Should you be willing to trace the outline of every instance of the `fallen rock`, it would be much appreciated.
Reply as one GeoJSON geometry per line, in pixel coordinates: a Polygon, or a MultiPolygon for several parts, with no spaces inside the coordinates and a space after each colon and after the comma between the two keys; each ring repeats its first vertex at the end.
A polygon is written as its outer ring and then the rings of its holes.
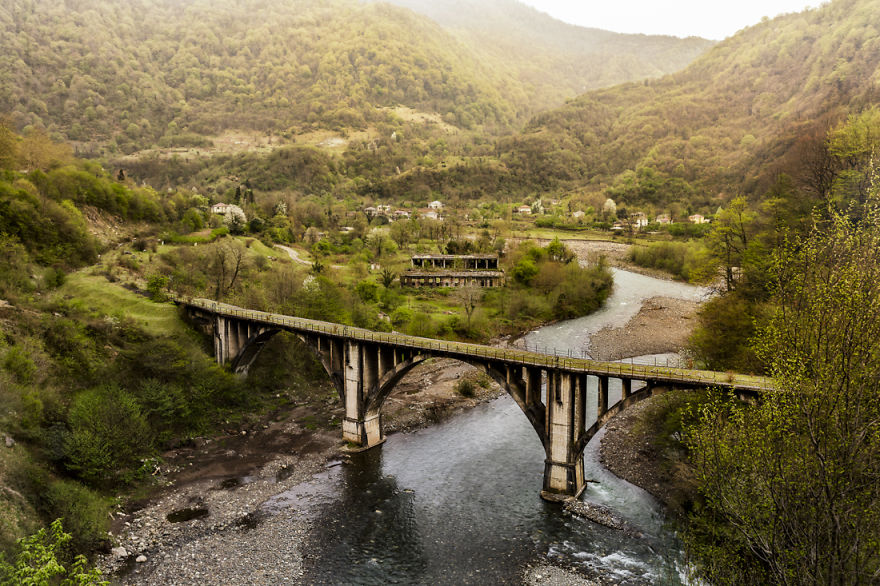
{"type": "Polygon", "coordinates": [[[627,522],[618,516],[609,508],[593,503],[572,499],[564,503],[563,509],[571,514],[578,516],[612,529],[622,531],[628,535],[639,538],[643,536],[642,532],[635,529],[627,522]]]}
{"type": "Polygon", "coordinates": [[[126,549],[120,546],[121,547],[116,547],[111,549],[111,554],[116,558],[123,558],[128,557],[128,553],[126,549]]]}

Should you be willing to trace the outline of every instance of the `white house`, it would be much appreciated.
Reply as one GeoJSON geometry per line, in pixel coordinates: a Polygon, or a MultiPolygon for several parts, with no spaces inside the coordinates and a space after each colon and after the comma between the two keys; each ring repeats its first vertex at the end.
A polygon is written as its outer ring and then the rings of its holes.
{"type": "Polygon", "coordinates": [[[217,203],[211,206],[211,213],[221,215],[225,215],[231,205],[224,203],[220,202],[222,203],[217,203]]]}
{"type": "Polygon", "coordinates": [[[434,210],[442,210],[443,206],[443,204],[439,201],[436,200],[429,203],[428,207],[434,210]]]}
{"type": "Polygon", "coordinates": [[[667,225],[671,223],[671,219],[670,215],[666,214],[661,214],[656,217],[655,222],[662,225],[667,225]]]}
{"type": "Polygon", "coordinates": [[[688,217],[688,219],[691,223],[698,224],[704,224],[710,222],[703,215],[695,214],[688,217]]]}
{"type": "Polygon", "coordinates": [[[630,217],[632,224],[633,228],[637,230],[647,226],[648,224],[648,218],[644,212],[634,212],[630,217]]]}
{"type": "Polygon", "coordinates": [[[531,206],[526,205],[522,205],[518,207],[517,206],[516,211],[517,213],[525,215],[530,215],[532,212],[531,206]]]}

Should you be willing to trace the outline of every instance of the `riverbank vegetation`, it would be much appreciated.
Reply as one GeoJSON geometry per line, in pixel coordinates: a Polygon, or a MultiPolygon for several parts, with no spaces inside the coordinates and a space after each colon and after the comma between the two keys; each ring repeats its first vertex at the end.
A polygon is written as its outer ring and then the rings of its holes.
{"type": "Polygon", "coordinates": [[[112,178],[97,165],[77,159],[50,140],[43,143],[47,155],[30,172],[18,171],[26,138],[7,132],[7,157],[0,175],[0,324],[0,427],[8,441],[0,456],[0,477],[6,490],[0,492],[0,550],[15,556],[17,540],[60,517],[71,537],[58,560],[66,568],[76,554],[107,550],[110,518],[125,506],[117,495],[146,489],[163,464],[161,454],[171,447],[294,403],[310,409],[308,428],[340,426],[327,407],[335,394],[316,362],[294,341],[268,345],[266,364],[255,364],[247,383],[214,363],[206,339],[184,325],[172,304],[163,302],[169,293],[209,297],[245,306],[388,331],[394,329],[417,335],[483,341],[494,335],[517,332],[541,322],[596,310],[611,291],[611,273],[601,261],[583,268],[560,240],[543,247],[526,242],[502,258],[502,265],[511,276],[509,286],[491,291],[469,288],[407,289],[397,279],[412,254],[427,251],[462,252],[504,251],[503,227],[490,230],[461,221],[408,220],[393,224],[369,223],[360,211],[353,216],[337,203],[323,209],[313,201],[256,200],[239,202],[250,212],[265,209],[275,213],[268,222],[237,225],[210,213],[207,199],[190,191],[159,192],[112,178]],[[334,214],[353,219],[353,230],[342,230],[334,214]],[[279,239],[292,245],[296,258],[272,245],[279,239]]]}
{"type": "Polygon", "coordinates": [[[659,403],[649,423],[673,492],[672,505],[684,521],[684,537],[698,573],[715,584],[766,583],[814,584],[819,583],[866,584],[875,582],[880,563],[875,544],[880,531],[880,494],[877,483],[880,443],[875,426],[880,414],[880,349],[877,328],[880,303],[880,190],[871,156],[879,135],[876,111],[870,109],[829,131],[827,162],[832,174],[812,210],[804,214],[802,193],[796,209],[784,202],[794,188],[783,178],[759,208],[743,207],[727,216],[730,239],[709,236],[712,243],[738,259],[723,285],[731,288],[702,307],[699,328],[691,342],[694,354],[710,368],[760,372],[773,376],[778,390],[746,404],[721,392],[679,395],[659,403]]]}

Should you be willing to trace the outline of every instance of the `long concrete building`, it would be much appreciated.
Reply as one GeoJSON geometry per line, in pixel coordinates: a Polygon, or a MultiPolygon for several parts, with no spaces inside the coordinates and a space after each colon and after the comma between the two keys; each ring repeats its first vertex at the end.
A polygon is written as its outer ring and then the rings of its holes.
{"type": "Polygon", "coordinates": [[[401,286],[418,288],[425,287],[458,287],[475,286],[485,288],[492,288],[504,286],[505,272],[499,268],[499,260],[497,255],[418,255],[411,257],[412,267],[400,276],[401,286]]]}

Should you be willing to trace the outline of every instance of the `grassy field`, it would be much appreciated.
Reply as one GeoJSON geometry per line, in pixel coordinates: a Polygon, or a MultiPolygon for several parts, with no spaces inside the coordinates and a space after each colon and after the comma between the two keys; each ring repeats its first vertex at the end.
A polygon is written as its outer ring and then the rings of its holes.
{"type": "Polygon", "coordinates": [[[109,282],[105,276],[90,274],[86,271],[80,271],[69,275],[65,283],[56,293],[69,303],[95,316],[107,316],[132,319],[147,332],[153,335],[186,335],[188,330],[179,317],[175,306],[170,303],[154,303],[144,296],[124,288],[121,284],[109,282]]]}

